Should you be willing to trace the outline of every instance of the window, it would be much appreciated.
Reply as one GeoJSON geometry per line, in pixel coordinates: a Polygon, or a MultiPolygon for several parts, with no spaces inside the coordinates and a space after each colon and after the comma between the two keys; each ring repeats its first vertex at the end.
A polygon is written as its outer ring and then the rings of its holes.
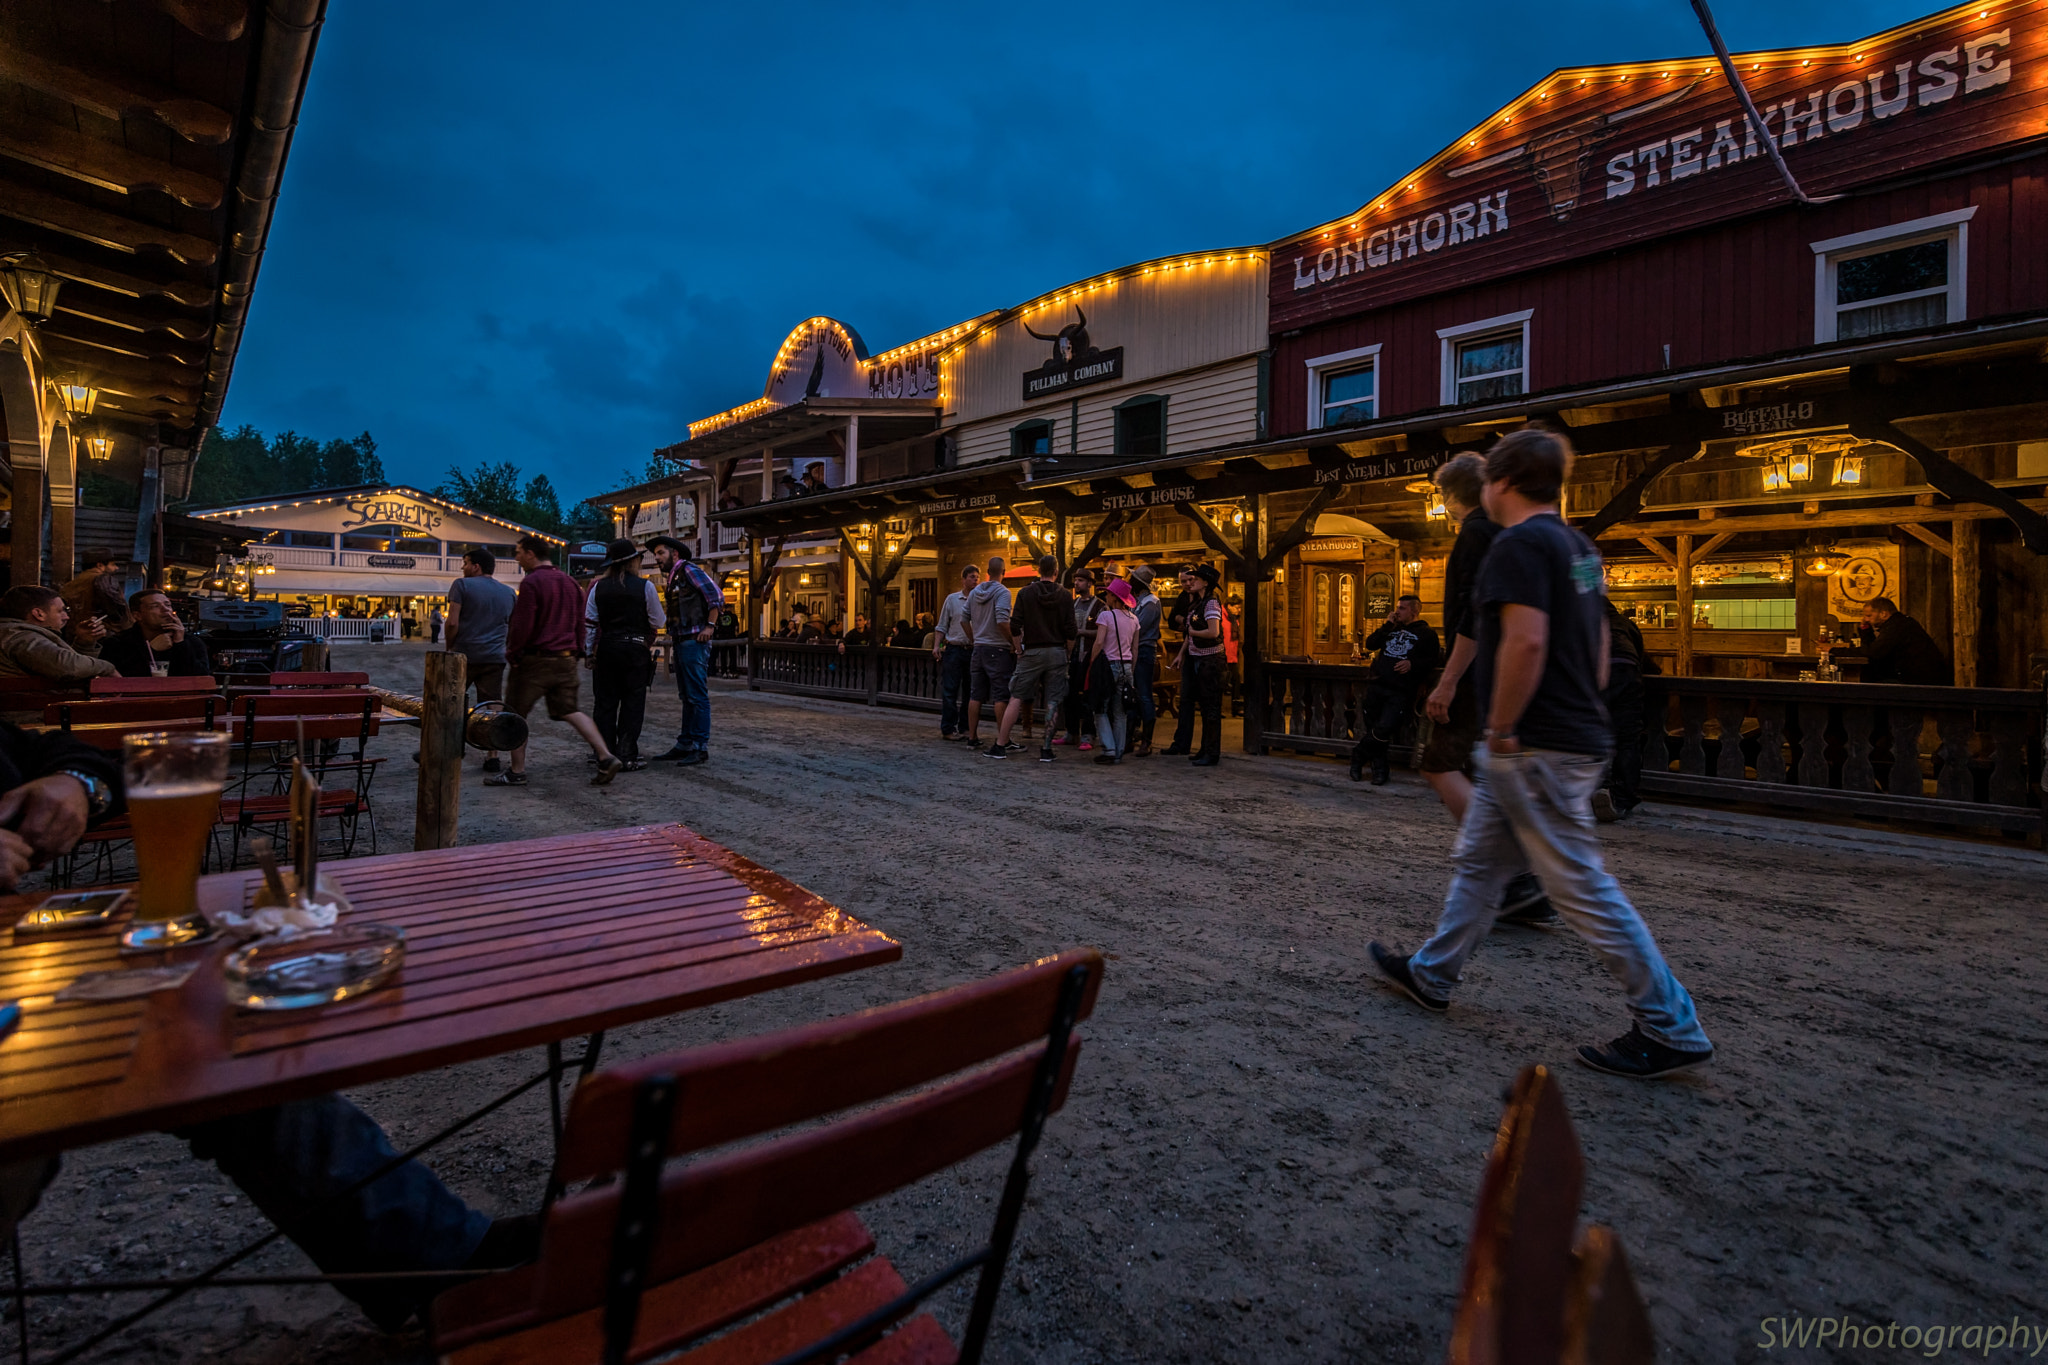
{"type": "Polygon", "coordinates": [[[441,552],[441,543],[438,539],[428,538],[405,537],[394,540],[392,547],[396,552],[406,554],[438,556],[441,552]]]}
{"type": "Polygon", "coordinates": [[[1054,424],[1048,420],[1035,420],[1022,423],[1011,430],[1011,453],[1013,458],[1053,454],[1054,424]]]}
{"type": "Polygon", "coordinates": [[[1128,456],[1162,455],[1166,453],[1166,398],[1154,395],[1143,395],[1120,404],[1115,408],[1114,453],[1128,456]]]}
{"type": "Polygon", "coordinates": [[[1447,405],[1463,405],[1517,396],[1528,391],[1528,354],[1529,322],[1534,310],[1524,311],[1438,331],[1443,349],[1443,378],[1442,401],[1447,405]]]}
{"type": "Polygon", "coordinates": [[[391,525],[362,527],[343,534],[341,539],[343,551],[388,552],[394,540],[403,535],[403,528],[391,525]]]}
{"type": "Polygon", "coordinates": [[[1308,422],[1310,429],[1355,424],[1377,417],[1378,344],[1314,358],[1307,361],[1309,401],[1308,422]]]}
{"type": "Polygon", "coordinates": [[[1810,244],[1816,259],[1816,341],[1822,343],[1916,330],[1962,320],[1966,315],[1967,223],[1975,207],[1810,244]]]}
{"type": "Polygon", "coordinates": [[[291,530],[271,531],[264,539],[263,543],[282,546],[315,548],[332,550],[334,546],[334,533],[291,530]]]}

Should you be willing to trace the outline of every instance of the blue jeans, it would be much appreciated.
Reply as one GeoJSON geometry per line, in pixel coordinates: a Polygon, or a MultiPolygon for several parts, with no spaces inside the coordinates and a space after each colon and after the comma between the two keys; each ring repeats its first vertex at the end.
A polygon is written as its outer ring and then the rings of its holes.
{"type": "Polygon", "coordinates": [[[1136,648],[1134,666],[1134,683],[1139,699],[1139,710],[1132,743],[1150,744],[1157,712],[1156,701],[1153,690],[1157,674],[1158,645],[1141,643],[1136,648]]]}
{"type": "Polygon", "coordinates": [[[969,664],[972,650],[965,646],[946,644],[940,661],[941,707],[940,725],[943,736],[965,732],[969,664]]]}
{"type": "MultiPolygon", "coordinates": [[[[419,1161],[409,1161],[353,1194],[339,1193],[397,1155],[380,1126],[347,1100],[332,1094],[178,1129],[197,1158],[213,1161],[325,1274],[457,1269],[470,1258],[492,1223],[489,1217],[468,1207],[419,1161]]],[[[446,1286],[446,1282],[336,1285],[381,1325],[394,1329],[408,1314],[446,1286]]]]}
{"type": "Polygon", "coordinates": [[[1700,1051],[1711,1046],[1698,1021],[1692,999],[1669,969],[1644,921],[1604,867],[1590,802],[1607,766],[1604,757],[1540,750],[1500,757],[1481,745],[1473,753],[1478,778],[1452,854],[1453,876],[1435,935],[1412,956],[1409,967],[1416,982],[1433,995],[1448,997],[1468,957],[1491,930],[1507,881],[1525,871],[1536,872],[1550,901],[1569,926],[1591,946],[1628,995],[1630,1011],[1646,1035],[1672,1048],[1700,1051]]]}
{"type": "Polygon", "coordinates": [[[688,751],[707,751],[710,732],[710,720],[707,678],[711,646],[694,638],[686,638],[675,645],[673,664],[681,706],[682,719],[675,746],[688,751]]]}

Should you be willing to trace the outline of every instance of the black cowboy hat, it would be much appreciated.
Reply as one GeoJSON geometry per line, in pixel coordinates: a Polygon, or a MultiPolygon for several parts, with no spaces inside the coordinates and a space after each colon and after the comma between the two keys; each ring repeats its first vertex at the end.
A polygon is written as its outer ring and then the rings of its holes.
{"type": "Polygon", "coordinates": [[[660,535],[648,540],[646,548],[650,550],[665,546],[670,548],[680,560],[689,560],[693,558],[692,552],[686,544],[671,535],[660,535]]]}
{"type": "Polygon", "coordinates": [[[643,553],[641,549],[632,539],[620,538],[610,542],[607,547],[607,558],[600,567],[608,568],[621,563],[638,561],[643,553]]]}

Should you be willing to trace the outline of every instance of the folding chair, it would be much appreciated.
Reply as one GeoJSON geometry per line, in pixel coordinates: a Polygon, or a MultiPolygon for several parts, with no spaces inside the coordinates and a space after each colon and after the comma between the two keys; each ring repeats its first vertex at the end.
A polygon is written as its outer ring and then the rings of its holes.
{"type": "Polygon", "coordinates": [[[222,700],[211,692],[164,696],[66,701],[50,704],[44,708],[44,721],[68,731],[77,725],[157,721],[203,720],[211,727],[222,700]]]}
{"type": "Polygon", "coordinates": [[[1448,1355],[1449,1365],[1649,1365],[1655,1355],[1653,1332],[1615,1233],[1603,1226],[1591,1226],[1573,1245],[1584,1172],[1583,1158],[1556,1080],[1546,1067],[1525,1067],[1515,1082],[1483,1177],[1448,1355]]]}
{"type": "Polygon", "coordinates": [[[577,1087],[558,1149],[552,1189],[583,1180],[597,1183],[546,1208],[538,1262],[448,1290],[433,1302],[433,1342],[446,1365],[563,1365],[572,1360],[621,1365],[698,1343],[743,1319],[754,1319],[680,1358],[680,1362],[833,1361],[846,1354],[865,1365],[980,1361],[1029,1183],[1028,1162],[1048,1114],[1062,1106],[1081,1047],[1072,1027],[1091,1013],[1103,970],[1098,952],[1078,949],[996,977],[824,1023],[662,1056],[599,1072],[577,1087]],[[947,1168],[1015,1134],[1017,1142],[988,1243],[909,1288],[851,1210],[947,1168]],[[975,1269],[980,1278],[959,1352],[929,1314],[914,1316],[924,1299],[975,1269]],[[666,1159],[769,1134],[775,1136],[664,1171],[666,1159]]]}
{"type": "Polygon", "coordinates": [[[243,841],[260,826],[281,834],[289,825],[289,763],[278,756],[304,742],[310,751],[299,755],[323,787],[315,812],[318,820],[335,822],[339,856],[351,857],[366,820],[373,854],[376,849],[376,829],[370,789],[383,759],[365,757],[365,744],[378,730],[375,699],[365,692],[311,694],[334,699],[314,702],[311,713],[293,708],[290,696],[250,695],[237,701],[233,718],[242,756],[241,773],[232,780],[232,794],[222,802],[221,823],[231,828],[228,867],[238,866],[243,841]],[[337,773],[349,784],[338,791],[324,789],[337,773]],[[339,757],[341,744],[354,740],[354,758],[339,757]],[[259,766],[255,753],[262,747],[266,761],[259,766]]]}
{"type": "Polygon", "coordinates": [[[127,677],[117,676],[97,677],[90,680],[87,691],[92,697],[130,697],[216,693],[220,687],[211,675],[185,677],[127,677]]]}
{"type": "Polygon", "coordinates": [[[269,675],[268,684],[273,690],[286,689],[318,689],[359,688],[367,686],[370,676],[365,672],[274,672],[269,675]]]}

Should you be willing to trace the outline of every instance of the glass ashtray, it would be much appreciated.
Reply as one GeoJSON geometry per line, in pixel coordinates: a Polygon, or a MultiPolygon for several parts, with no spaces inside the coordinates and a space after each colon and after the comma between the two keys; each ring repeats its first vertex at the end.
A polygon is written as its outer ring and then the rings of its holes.
{"type": "Polygon", "coordinates": [[[227,956],[224,967],[226,999],[231,1006],[254,1010],[286,1010],[307,1008],[347,1000],[376,989],[398,973],[404,958],[404,930],[394,925],[358,924],[322,931],[261,939],[227,956]]]}

